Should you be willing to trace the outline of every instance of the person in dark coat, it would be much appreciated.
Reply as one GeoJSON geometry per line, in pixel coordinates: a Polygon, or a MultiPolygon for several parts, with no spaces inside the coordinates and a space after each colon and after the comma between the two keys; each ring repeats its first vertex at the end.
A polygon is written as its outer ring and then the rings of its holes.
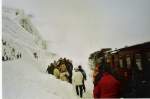
{"type": "Polygon", "coordinates": [[[68,78],[70,83],[72,83],[72,75],[73,65],[71,61],[69,60],[68,59],[67,63],[66,67],[67,65],[67,69],[69,73],[69,77],[68,78]]]}
{"type": "Polygon", "coordinates": [[[83,84],[83,88],[84,92],[86,92],[85,81],[87,79],[86,74],[81,65],[79,65],[78,68],[78,70],[82,73],[83,77],[83,82],[82,80],[83,84]]]}
{"type": "Polygon", "coordinates": [[[2,61],[5,61],[5,57],[3,55],[2,57],[2,61]]]}
{"type": "Polygon", "coordinates": [[[105,64],[101,64],[99,67],[99,73],[97,73],[97,74],[99,78],[98,80],[94,82],[94,87],[93,94],[94,98],[119,98],[120,96],[120,82],[112,75],[111,68],[110,66],[105,64]]]}
{"type": "Polygon", "coordinates": [[[47,74],[52,74],[53,76],[53,71],[55,67],[53,63],[51,63],[48,67],[46,71],[49,73],[47,74]]]}

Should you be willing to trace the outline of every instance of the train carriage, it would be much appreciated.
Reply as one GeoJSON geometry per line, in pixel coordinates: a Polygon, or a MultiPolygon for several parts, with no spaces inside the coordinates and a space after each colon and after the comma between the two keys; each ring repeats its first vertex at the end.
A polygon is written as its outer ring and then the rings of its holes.
{"type": "MultiPolygon", "coordinates": [[[[101,62],[103,58],[105,62],[110,64],[112,67],[122,79],[123,81],[127,82],[132,83],[130,87],[128,87],[128,90],[131,86],[135,91],[136,89],[135,96],[132,97],[150,97],[150,42],[146,42],[146,43],[139,44],[131,46],[114,50],[112,50],[109,48],[105,48],[99,51],[97,51],[91,54],[89,58],[90,61],[92,61],[92,65],[90,65],[92,68],[93,69],[96,65],[101,63],[101,62]]],[[[129,91],[128,94],[130,93],[129,91]]]]}

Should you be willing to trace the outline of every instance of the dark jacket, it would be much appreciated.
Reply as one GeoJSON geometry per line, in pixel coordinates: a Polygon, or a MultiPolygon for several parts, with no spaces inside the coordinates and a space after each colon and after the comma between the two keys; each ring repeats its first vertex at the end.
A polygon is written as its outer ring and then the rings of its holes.
{"type": "Polygon", "coordinates": [[[82,74],[85,81],[87,79],[85,71],[81,68],[79,70],[82,74]]]}

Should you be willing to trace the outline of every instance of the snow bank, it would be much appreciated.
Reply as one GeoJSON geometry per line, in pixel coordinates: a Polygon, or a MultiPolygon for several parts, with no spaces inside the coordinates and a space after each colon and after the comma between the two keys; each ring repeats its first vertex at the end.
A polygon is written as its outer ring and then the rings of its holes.
{"type": "Polygon", "coordinates": [[[62,81],[58,80],[54,77],[43,72],[44,73],[39,72],[39,70],[35,67],[38,65],[35,61],[31,62],[30,62],[23,60],[15,60],[17,61],[13,61],[3,62],[3,68],[2,66],[3,76],[2,80],[3,82],[3,98],[6,99],[50,99],[48,98],[57,99],[69,99],[73,98],[74,95],[75,97],[73,90],[72,85],[62,81]]]}
{"type": "MultiPolygon", "coordinates": [[[[26,58],[18,60],[12,61],[7,61],[2,63],[2,71],[3,79],[2,77],[3,89],[3,98],[6,99],[76,99],[80,98],[76,96],[75,90],[73,87],[73,85],[55,78],[55,77],[51,75],[46,73],[41,67],[41,65],[44,65],[44,63],[47,58],[43,59],[43,57],[40,59],[36,60],[31,57],[30,57],[27,53],[26,58]]],[[[87,92],[84,94],[84,98],[91,98],[91,90],[88,89],[91,88],[89,84],[91,83],[89,79],[86,83],[87,88],[87,92]]]]}

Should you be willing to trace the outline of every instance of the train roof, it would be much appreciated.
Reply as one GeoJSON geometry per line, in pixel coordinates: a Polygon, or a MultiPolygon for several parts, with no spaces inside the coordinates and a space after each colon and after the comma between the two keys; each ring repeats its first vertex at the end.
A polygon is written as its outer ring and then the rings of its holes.
{"type": "Polygon", "coordinates": [[[89,58],[90,59],[94,58],[95,57],[99,57],[103,56],[103,55],[108,53],[113,54],[120,52],[129,51],[143,50],[146,51],[144,50],[148,51],[146,50],[150,51],[150,40],[149,42],[145,42],[143,43],[130,46],[127,46],[123,48],[112,50],[110,49],[112,48],[104,48],[99,51],[97,51],[91,54],[89,58]]]}
{"type": "Polygon", "coordinates": [[[143,43],[130,46],[127,46],[123,48],[112,50],[105,52],[108,53],[108,52],[113,54],[119,52],[124,51],[137,50],[142,50],[140,49],[144,50],[142,49],[146,50],[150,50],[150,42],[145,42],[143,43]]]}
{"type": "Polygon", "coordinates": [[[150,42],[146,42],[144,43],[138,44],[130,46],[129,46],[122,48],[121,48],[116,51],[122,51],[129,50],[142,49],[150,49],[150,42]]]}

